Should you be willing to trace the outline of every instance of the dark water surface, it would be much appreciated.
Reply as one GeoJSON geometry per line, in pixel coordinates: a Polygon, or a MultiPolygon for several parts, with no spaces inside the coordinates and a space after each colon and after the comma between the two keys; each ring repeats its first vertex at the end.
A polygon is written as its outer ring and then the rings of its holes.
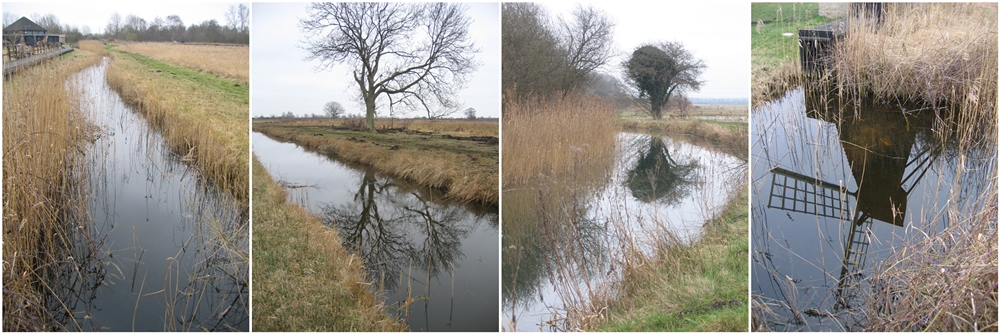
{"type": "Polygon", "coordinates": [[[974,212],[982,207],[984,200],[981,196],[988,178],[996,173],[995,149],[968,148],[960,150],[954,140],[943,140],[931,130],[935,120],[933,112],[903,112],[905,106],[862,103],[856,117],[854,105],[824,104],[821,95],[799,89],[752,113],[752,293],[755,301],[767,306],[767,324],[775,330],[838,331],[864,329],[865,318],[858,308],[872,288],[870,273],[897,247],[935,233],[952,222],[948,210],[963,213],[974,212]]]}
{"type": "Polygon", "coordinates": [[[574,325],[563,320],[574,317],[575,310],[585,307],[592,298],[612,293],[608,288],[620,279],[622,264],[632,249],[650,255],[660,241],[689,243],[700,238],[703,225],[718,214],[732,196],[735,185],[745,185],[746,164],[733,157],[677,140],[621,132],[618,137],[618,151],[610,157],[615,160],[603,167],[600,163],[579,161],[574,173],[558,179],[540,179],[538,183],[503,189],[504,226],[503,243],[503,323],[505,330],[534,331],[572,330],[574,325]]]}
{"type": "Polygon", "coordinates": [[[201,180],[197,172],[181,162],[181,157],[169,152],[160,133],[150,128],[144,119],[124,103],[119,96],[106,85],[105,72],[109,60],[76,74],[66,86],[78,92],[79,106],[96,128],[97,136],[84,149],[84,169],[76,170],[87,193],[88,214],[71,225],[74,232],[67,233],[78,242],[71,261],[61,267],[52,284],[61,300],[50,300],[55,312],[72,313],[65,321],[70,330],[103,331],[158,331],[249,330],[248,218],[233,199],[201,180]]]}
{"type": "Polygon", "coordinates": [[[252,138],[254,153],[276,181],[287,186],[292,201],[301,204],[322,218],[326,224],[336,229],[345,247],[362,257],[373,281],[383,283],[386,305],[399,316],[404,317],[413,331],[498,331],[498,273],[499,245],[497,208],[467,205],[445,200],[441,192],[380,175],[362,166],[345,164],[289,143],[278,142],[256,132],[252,138]],[[402,306],[408,298],[412,303],[407,307],[402,306]]]}

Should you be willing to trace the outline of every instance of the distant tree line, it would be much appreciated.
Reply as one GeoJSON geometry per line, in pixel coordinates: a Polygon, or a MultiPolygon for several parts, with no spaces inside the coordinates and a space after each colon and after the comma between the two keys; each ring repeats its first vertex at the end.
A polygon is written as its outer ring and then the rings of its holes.
{"type": "MultiPolygon", "coordinates": [[[[178,15],[169,15],[164,18],[159,16],[150,21],[132,14],[123,17],[117,12],[111,15],[102,33],[94,33],[89,26],[62,25],[54,14],[33,15],[29,18],[37,24],[47,29],[49,34],[65,34],[67,43],[74,43],[82,39],[99,39],[103,38],[134,41],[226,43],[249,44],[249,28],[250,18],[248,5],[244,4],[231,5],[225,14],[226,25],[222,25],[215,19],[207,20],[187,27],[178,15]]],[[[19,16],[4,11],[3,16],[3,22],[4,28],[17,20],[19,16]]]]}

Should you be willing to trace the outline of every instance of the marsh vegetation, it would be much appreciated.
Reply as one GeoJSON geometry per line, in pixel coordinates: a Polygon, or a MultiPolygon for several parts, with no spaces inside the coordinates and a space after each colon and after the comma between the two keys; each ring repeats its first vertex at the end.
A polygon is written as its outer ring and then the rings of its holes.
{"type": "MultiPolygon", "coordinates": [[[[4,279],[5,303],[5,328],[44,330],[245,330],[249,329],[248,218],[245,211],[248,206],[232,196],[236,185],[221,186],[194,164],[195,154],[173,150],[161,131],[110,87],[105,76],[112,60],[104,55],[100,42],[85,41],[80,44],[95,55],[84,64],[98,64],[85,69],[69,66],[52,71],[63,76],[45,77],[51,85],[45,95],[34,100],[48,106],[53,115],[66,115],[68,131],[53,127],[63,122],[38,117],[39,113],[17,112],[18,107],[5,108],[5,126],[31,126],[16,119],[43,119],[48,131],[34,131],[21,127],[6,130],[5,151],[12,154],[36,145],[41,132],[60,139],[61,148],[52,143],[48,147],[62,153],[20,152],[27,157],[50,156],[52,166],[31,171],[5,170],[19,165],[15,156],[4,155],[5,175],[33,175],[44,184],[22,184],[18,189],[44,197],[35,199],[34,208],[48,212],[48,218],[38,217],[38,222],[49,222],[31,231],[24,230],[28,211],[5,207],[5,227],[12,230],[18,220],[24,235],[5,235],[5,246],[24,243],[4,264],[29,263],[14,259],[52,259],[17,271],[30,282],[24,291],[15,280],[4,279]],[[49,170],[53,176],[38,175],[40,170],[49,170]],[[47,245],[36,250],[33,245],[47,245]]],[[[5,198],[20,198],[7,185],[18,178],[5,177],[5,198]]],[[[4,103],[17,103],[19,96],[4,96],[4,103]]],[[[12,88],[32,81],[11,82],[12,88]]],[[[172,124],[159,125],[168,130],[172,124]]]]}
{"type": "Polygon", "coordinates": [[[848,33],[835,47],[829,60],[830,70],[802,76],[802,87],[781,93],[782,97],[753,110],[752,254],[753,260],[753,323],[756,330],[996,330],[997,302],[996,222],[997,218],[996,133],[997,37],[996,4],[888,4],[883,7],[870,7],[847,19],[848,33]]]}

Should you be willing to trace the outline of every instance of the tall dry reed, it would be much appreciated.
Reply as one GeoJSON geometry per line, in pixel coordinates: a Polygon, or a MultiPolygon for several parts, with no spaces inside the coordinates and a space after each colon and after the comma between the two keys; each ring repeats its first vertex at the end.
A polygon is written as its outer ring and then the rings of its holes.
{"type": "Polygon", "coordinates": [[[884,101],[919,102],[926,104],[938,115],[961,129],[974,128],[987,131],[974,131],[970,136],[981,136],[994,126],[997,104],[997,3],[927,3],[913,4],[895,3],[887,4],[882,24],[866,19],[853,19],[848,22],[850,28],[846,37],[838,43],[834,53],[833,73],[841,91],[857,96],[873,96],[884,101]]]}
{"type": "Polygon", "coordinates": [[[569,173],[577,161],[612,161],[616,150],[616,136],[620,129],[615,106],[596,96],[572,94],[564,97],[532,98],[521,100],[508,100],[504,102],[502,127],[504,134],[502,152],[504,186],[513,186],[530,182],[541,175],[551,175],[569,173]]]}
{"type": "Polygon", "coordinates": [[[3,295],[4,329],[9,331],[22,330],[42,331],[56,329],[71,329],[56,321],[57,315],[49,311],[54,307],[46,297],[55,293],[47,284],[47,279],[57,264],[73,262],[65,256],[74,243],[67,235],[75,226],[68,226],[67,217],[86,214],[86,203],[77,192],[81,189],[73,176],[76,159],[83,153],[81,147],[92,133],[84,117],[73,108],[73,98],[65,84],[70,75],[99,61],[100,54],[87,52],[88,56],[53,60],[23,71],[5,80],[3,90],[3,259],[3,295]]]}

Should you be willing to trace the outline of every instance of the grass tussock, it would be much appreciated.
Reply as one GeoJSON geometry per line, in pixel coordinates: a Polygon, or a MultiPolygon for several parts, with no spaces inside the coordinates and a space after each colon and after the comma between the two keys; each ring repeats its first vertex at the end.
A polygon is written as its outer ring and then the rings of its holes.
{"type": "MultiPolygon", "coordinates": [[[[247,208],[248,204],[249,166],[249,136],[247,120],[249,113],[249,91],[245,85],[239,86],[209,75],[196,73],[144,58],[134,57],[129,53],[112,52],[114,60],[109,67],[107,75],[108,84],[129,104],[135,107],[153,127],[161,131],[171,150],[183,160],[192,164],[211,182],[230,194],[247,208]]],[[[191,55],[201,58],[212,58],[207,55],[191,55]]],[[[248,72],[250,67],[244,67],[243,71],[248,72]]]]}
{"type": "Polygon", "coordinates": [[[692,245],[677,243],[659,243],[653,255],[645,256],[640,252],[636,252],[626,268],[621,286],[621,296],[608,304],[608,316],[593,328],[602,331],[628,332],[633,331],[708,331],[712,332],[747,331],[747,315],[748,311],[747,294],[748,253],[747,234],[748,210],[746,205],[748,197],[747,190],[743,191],[732,199],[719,218],[706,227],[704,235],[692,245]]]}
{"type": "Polygon", "coordinates": [[[402,132],[382,133],[371,133],[337,129],[326,126],[308,126],[294,122],[256,122],[253,129],[278,141],[290,142],[322,154],[370,166],[381,173],[413,182],[422,186],[446,190],[446,196],[455,200],[493,205],[497,204],[499,199],[497,147],[494,139],[486,143],[470,140],[462,140],[402,132]]]}
{"type": "Polygon", "coordinates": [[[348,252],[342,247],[336,230],[325,227],[319,218],[308,213],[304,208],[286,202],[287,192],[274,181],[264,167],[254,158],[253,174],[253,247],[254,259],[253,282],[253,326],[256,331],[311,331],[344,332],[367,331],[401,331],[407,329],[397,320],[392,318],[369,288],[370,283],[365,282],[361,259],[348,252]]]}
{"type": "Polygon", "coordinates": [[[118,46],[117,49],[128,52],[140,54],[159,61],[224,78],[246,85],[249,83],[249,46],[233,44],[184,44],[161,42],[141,42],[118,46]]]}
{"type": "Polygon", "coordinates": [[[74,183],[73,164],[82,154],[81,148],[91,133],[84,116],[74,109],[73,97],[65,83],[73,73],[97,63],[101,58],[99,53],[81,51],[72,57],[58,58],[27,69],[3,83],[3,265],[3,329],[9,331],[44,331],[56,329],[66,330],[47,309],[47,296],[54,292],[46,285],[46,278],[53,273],[52,264],[66,261],[65,254],[75,241],[66,238],[66,216],[86,213],[86,203],[73,193],[80,189],[74,183]]]}
{"type": "Polygon", "coordinates": [[[505,187],[528,183],[541,175],[549,176],[566,173],[573,170],[577,161],[613,161],[616,153],[617,137],[620,127],[615,106],[595,96],[571,94],[565,97],[535,98],[505,101],[502,125],[504,134],[503,147],[503,183],[505,187]]]}

